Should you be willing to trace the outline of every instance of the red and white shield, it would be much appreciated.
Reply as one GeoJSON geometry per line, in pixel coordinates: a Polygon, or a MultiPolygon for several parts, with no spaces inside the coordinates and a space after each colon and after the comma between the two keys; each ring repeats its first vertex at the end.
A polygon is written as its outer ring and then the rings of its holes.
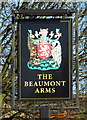
{"type": "Polygon", "coordinates": [[[51,55],[51,52],[52,48],[50,43],[46,43],[48,44],[38,44],[38,57],[39,57],[44,60],[48,59],[51,55]]]}

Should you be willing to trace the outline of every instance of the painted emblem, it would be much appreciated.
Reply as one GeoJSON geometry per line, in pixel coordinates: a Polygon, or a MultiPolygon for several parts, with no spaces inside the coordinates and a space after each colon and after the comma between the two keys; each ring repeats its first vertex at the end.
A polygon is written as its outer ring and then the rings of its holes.
{"type": "Polygon", "coordinates": [[[48,28],[46,29],[40,29],[39,33],[38,31],[35,31],[35,33],[32,32],[32,30],[28,30],[28,40],[29,56],[30,56],[29,61],[27,64],[27,67],[30,69],[45,70],[50,70],[55,69],[53,70],[59,69],[61,64],[62,58],[62,52],[61,45],[59,39],[61,36],[62,38],[62,32],[61,34],[60,29],[56,29],[55,31],[55,35],[53,31],[52,30],[49,34],[48,28]]]}

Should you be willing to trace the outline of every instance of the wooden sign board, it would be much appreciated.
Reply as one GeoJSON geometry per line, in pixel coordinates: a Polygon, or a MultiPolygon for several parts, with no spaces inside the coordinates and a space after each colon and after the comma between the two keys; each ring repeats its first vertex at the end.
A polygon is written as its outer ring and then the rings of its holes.
{"type": "Polygon", "coordinates": [[[72,95],[72,30],[71,19],[33,19],[31,20],[19,20],[18,24],[19,26],[19,99],[27,101],[26,100],[30,101],[41,100],[70,100],[72,95]]]}

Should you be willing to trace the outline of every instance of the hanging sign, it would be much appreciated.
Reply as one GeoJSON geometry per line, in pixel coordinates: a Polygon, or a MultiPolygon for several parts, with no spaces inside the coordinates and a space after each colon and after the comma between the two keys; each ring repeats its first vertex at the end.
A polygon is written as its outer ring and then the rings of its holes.
{"type": "Polygon", "coordinates": [[[72,95],[72,63],[71,65],[72,60],[72,56],[71,54],[72,50],[71,41],[72,43],[71,28],[72,30],[71,23],[71,19],[45,19],[41,20],[39,19],[35,20],[31,19],[33,20],[20,20],[18,26],[19,24],[19,99],[22,100],[32,100],[30,101],[37,100],[70,100],[72,95]]]}

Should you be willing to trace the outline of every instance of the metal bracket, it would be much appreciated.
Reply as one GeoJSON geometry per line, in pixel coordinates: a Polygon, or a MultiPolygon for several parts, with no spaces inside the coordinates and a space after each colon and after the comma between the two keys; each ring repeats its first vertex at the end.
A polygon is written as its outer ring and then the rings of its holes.
{"type": "Polygon", "coordinates": [[[43,9],[39,10],[39,9],[34,10],[30,9],[20,9],[15,11],[14,10],[15,15],[20,14],[22,14],[26,16],[26,15],[29,16],[65,16],[67,13],[67,16],[72,16],[72,13],[75,13],[75,10],[59,9],[43,9]]]}

